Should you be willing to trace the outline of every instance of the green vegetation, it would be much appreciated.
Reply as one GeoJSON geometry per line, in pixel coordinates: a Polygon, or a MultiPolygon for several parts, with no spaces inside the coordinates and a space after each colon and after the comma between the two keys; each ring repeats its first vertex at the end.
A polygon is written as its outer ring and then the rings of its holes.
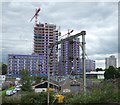
{"type": "MultiPolygon", "coordinates": [[[[10,97],[3,97],[3,103],[18,103],[22,105],[23,104],[28,104],[43,105],[47,105],[47,93],[43,92],[42,93],[28,92],[22,92],[21,95],[21,97],[17,96],[17,97],[12,96],[10,97]]],[[[50,96],[50,103],[52,103],[54,99],[53,93],[51,93],[50,96]]]]}
{"type": "Polygon", "coordinates": [[[13,86],[7,89],[8,90],[3,90],[2,92],[2,96],[5,96],[6,95],[6,91],[9,90],[11,90],[15,88],[15,86],[13,86]]]}
{"type": "MultiPolygon", "coordinates": [[[[47,104],[47,93],[46,92],[38,93],[36,93],[32,92],[22,97],[21,100],[23,103],[34,103],[36,105],[42,105],[47,104]]],[[[54,99],[53,94],[50,94],[50,102],[51,104],[54,99]]]]}
{"type": "MultiPolygon", "coordinates": [[[[82,104],[86,105],[87,103],[87,105],[91,104],[91,105],[95,103],[102,104],[106,103],[109,104],[120,103],[120,91],[118,90],[118,86],[119,80],[118,79],[114,80],[106,80],[101,82],[98,88],[94,87],[91,91],[87,91],[86,95],[85,95],[82,93],[75,94],[73,93],[74,94],[71,93],[63,95],[65,96],[65,100],[64,104],[67,105],[84,105],[82,104]]],[[[30,91],[23,91],[20,93],[21,97],[18,97],[19,95],[16,97],[13,96],[9,97],[4,97],[3,100],[4,103],[20,103],[21,105],[24,104],[28,104],[26,103],[30,104],[41,105],[46,105],[47,103],[47,94],[46,92],[38,93],[33,92],[35,91],[28,92],[30,91]]],[[[50,93],[50,101],[51,105],[55,105],[54,101],[54,97],[55,93],[51,92],[53,93],[50,93]]]]}
{"type": "Polygon", "coordinates": [[[96,68],[96,71],[103,71],[103,69],[101,68],[96,68]]]}
{"type": "MultiPolygon", "coordinates": [[[[3,96],[2,99],[2,104],[4,105],[9,104],[7,105],[11,104],[11,105],[15,103],[21,103],[21,98],[22,97],[9,96],[3,96]]],[[[23,104],[21,104],[21,105],[22,105],[23,104]]]]}
{"type": "Polygon", "coordinates": [[[33,80],[35,81],[35,84],[37,84],[41,82],[42,77],[38,76],[34,76],[33,80]]]}
{"type": "Polygon", "coordinates": [[[30,75],[28,71],[29,70],[22,70],[20,73],[21,78],[20,82],[22,85],[21,89],[24,91],[32,91],[32,83],[34,80],[36,85],[37,84],[41,82],[42,81],[48,80],[47,79],[47,77],[33,76],[34,77],[30,76],[30,75]]]}
{"type": "MultiPolygon", "coordinates": [[[[96,82],[94,83],[98,83],[99,81],[99,85],[95,86],[92,86],[92,89],[88,90],[87,89],[86,95],[82,93],[74,94],[76,93],[71,93],[63,95],[65,96],[65,100],[64,105],[87,105],[91,104],[91,105],[96,103],[99,104],[109,104],[120,103],[120,94],[119,87],[118,89],[120,82],[119,84],[120,78],[120,68],[115,69],[114,67],[109,67],[109,69],[106,69],[105,72],[105,80],[100,80],[98,81],[97,79],[93,79],[91,80],[96,82]]],[[[33,91],[32,90],[31,85],[32,81],[35,81],[35,83],[38,83],[42,81],[42,80],[46,80],[48,78],[44,78],[44,79],[38,76],[34,77],[31,77],[27,71],[21,71],[21,78],[22,90],[18,95],[18,96],[13,97],[15,96],[8,97],[4,96],[3,98],[3,102],[6,103],[20,103],[21,105],[24,104],[28,104],[43,105],[47,105],[47,93],[45,92],[40,93],[36,93],[33,91]]],[[[51,92],[50,95],[50,103],[51,105],[55,105],[54,100],[55,93],[51,92]]]]}
{"type": "Polygon", "coordinates": [[[7,65],[2,63],[2,75],[8,74],[7,73],[7,65]]]}
{"type": "Polygon", "coordinates": [[[32,82],[31,84],[32,81],[29,74],[27,70],[22,70],[20,73],[21,78],[20,82],[22,85],[21,89],[24,91],[32,91],[32,84],[31,86],[32,82]]]}
{"type": "Polygon", "coordinates": [[[112,79],[119,78],[120,76],[120,67],[118,68],[117,69],[112,66],[111,66],[107,69],[105,69],[105,71],[104,75],[105,79],[112,79]]]}
{"type": "Polygon", "coordinates": [[[87,92],[86,95],[82,94],[75,94],[77,95],[71,94],[70,96],[70,94],[66,96],[66,100],[65,98],[67,104],[74,105],[88,104],[101,103],[116,103],[120,102],[120,93],[117,88],[116,86],[115,86],[111,83],[106,84],[107,80],[102,87],[98,89],[92,89],[92,90],[91,92],[87,92]]]}

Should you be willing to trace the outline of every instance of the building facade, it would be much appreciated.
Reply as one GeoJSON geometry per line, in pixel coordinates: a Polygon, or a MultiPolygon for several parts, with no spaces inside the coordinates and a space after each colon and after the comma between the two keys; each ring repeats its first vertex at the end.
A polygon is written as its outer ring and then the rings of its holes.
{"type": "MultiPolygon", "coordinates": [[[[48,69],[47,63],[48,63],[47,51],[49,44],[56,43],[54,42],[58,41],[58,30],[56,30],[56,25],[52,24],[46,24],[48,23],[43,24],[39,23],[40,24],[36,24],[34,27],[34,53],[41,54],[44,56],[44,62],[45,64],[44,68],[46,72],[48,69]]],[[[54,47],[52,50],[50,58],[50,74],[52,75],[56,75],[58,71],[58,48],[59,47],[55,46],[54,47]]]]}
{"type": "Polygon", "coordinates": [[[46,76],[47,74],[47,72],[45,68],[44,67],[45,64],[43,63],[45,63],[43,58],[44,56],[40,54],[23,55],[22,55],[10,54],[8,56],[8,72],[7,74],[11,76],[18,77],[20,76],[20,71],[23,70],[27,70],[31,76],[46,76]]]}
{"type": "Polygon", "coordinates": [[[59,61],[59,74],[58,72],[59,76],[63,76],[68,75],[72,73],[72,71],[77,70],[81,69],[80,68],[80,51],[79,42],[79,38],[75,38],[77,39],[74,39],[67,41],[61,43],[61,52],[60,56],[61,54],[59,61]]]}
{"type": "Polygon", "coordinates": [[[107,58],[105,58],[105,68],[108,69],[110,65],[111,66],[112,66],[116,68],[116,60],[115,56],[111,55],[113,56],[111,56],[107,58]]]}
{"type": "MultiPolygon", "coordinates": [[[[85,59],[85,66],[86,72],[91,72],[89,71],[95,70],[95,61],[90,59],[85,59]]],[[[80,70],[82,70],[82,58],[80,61],[80,70]]]]}

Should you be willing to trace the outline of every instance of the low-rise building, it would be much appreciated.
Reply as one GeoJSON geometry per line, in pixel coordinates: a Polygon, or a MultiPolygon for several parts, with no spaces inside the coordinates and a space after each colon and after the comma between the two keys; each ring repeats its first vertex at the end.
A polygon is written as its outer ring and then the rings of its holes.
{"type": "Polygon", "coordinates": [[[87,78],[91,78],[104,79],[104,75],[105,71],[96,71],[98,72],[94,71],[89,71],[91,72],[86,72],[86,76],[87,78]]]}
{"type": "MultiPolygon", "coordinates": [[[[47,92],[48,90],[47,91],[48,85],[48,81],[43,81],[45,82],[39,83],[37,84],[32,87],[35,91],[36,92],[47,92]]],[[[60,89],[59,85],[55,84],[51,82],[49,82],[49,87],[50,85],[49,91],[51,91],[58,92],[60,89]]]]}

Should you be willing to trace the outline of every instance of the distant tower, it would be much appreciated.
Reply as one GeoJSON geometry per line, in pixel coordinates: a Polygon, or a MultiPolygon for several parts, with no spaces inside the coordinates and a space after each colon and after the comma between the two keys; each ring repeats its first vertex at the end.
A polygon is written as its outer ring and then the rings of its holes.
{"type": "Polygon", "coordinates": [[[66,41],[62,43],[61,44],[61,54],[59,62],[59,75],[62,76],[69,75],[72,71],[73,70],[80,70],[80,53],[79,42],[79,38],[75,38],[77,39],[71,39],[73,40],[66,41]]]}
{"type": "Polygon", "coordinates": [[[116,60],[115,56],[111,55],[113,56],[111,56],[107,58],[105,58],[105,67],[106,69],[110,67],[108,66],[112,66],[116,68],[116,60]]]}
{"type": "MultiPolygon", "coordinates": [[[[34,27],[34,53],[43,54],[44,56],[44,68],[46,73],[48,68],[47,63],[47,53],[48,45],[52,43],[56,43],[54,42],[58,41],[58,30],[56,30],[56,25],[52,24],[46,24],[48,23],[43,24],[39,23],[40,24],[36,24],[34,27]]],[[[57,68],[58,56],[57,51],[58,53],[58,48],[59,47],[55,46],[52,51],[52,53],[50,57],[50,71],[51,75],[55,75],[57,72],[57,68]]]]}
{"type": "MultiPolygon", "coordinates": [[[[95,70],[95,65],[96,67],[95,62],[96,61],[89,59],[85,59],[85,62],[86,72],[91,72],[89,71],[95,70]]],[[[80,70],[82,70],[82,58],[80,61],[80,70]]]]}

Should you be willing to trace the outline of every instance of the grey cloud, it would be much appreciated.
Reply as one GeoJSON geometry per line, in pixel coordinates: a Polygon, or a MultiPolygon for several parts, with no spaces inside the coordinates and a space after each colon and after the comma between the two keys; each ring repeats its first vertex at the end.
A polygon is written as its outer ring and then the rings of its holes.
{"type": "MultiPolygon", "coordinates": [[[[117,18],[118,14],[117,3],[98,3],[96,2],[92,3],[86,2],[88,3],[75,2],[67,3],[69,2],[61,3],[63,2],[56,3],[54,2],[50,3],[46,2],[36,3],[15,3],[12,2],[8,3],[3,3],[2,15],[3,19],[2,27],[3,37],[5,39],[16,39],[16,40],[20,39],[21,41],[26,39],[30,40],[29,44],[27,41],[27,44],[32,47],[27,48],[30,50],[26,50],[25,43],[26,42],[22,43],[15,41],[16,45],[14,50],[14,54],[15,52],[17,53],[21,51],[18,49],[23,47],[23,53],[24,51],[27,53],[32,52],[33,42],[32,43],[33,37],[33,30],[34,20],[31,22],[29,22],[30,18],[34,15],[36,7],[40,7],[41,9],[40,13],[39,14],[39,21],[45,23],[43,22],[53,23],[57,25],[57,26],[61,26],[61,31],[67,32],[67,30],[72,28],[77,32],[79,32],[84,29],[87,33],[86,37],[87,45],[87,51],[88,55],[94,57],[95,54],[99,54],[101,56],[103,55],[117,53],[117,34],[118,36],[117,29],[118,31],[117,22],[118,22],[117,18]]],[[[10,42],[10,44],[3,40],[4,46],[2,46],[7,48],[2,51],[6,53],[6,55],[2,56],[6,59],[7,53],[11,53],[9,47],[13,47],[15,45],[10,42]]],[[[99,58],[98,56],[94,59],[103,60],[103,58],[99,58]]],[[[102,66],[105,64],[101,63],[99,64],[102,66]]]]}

